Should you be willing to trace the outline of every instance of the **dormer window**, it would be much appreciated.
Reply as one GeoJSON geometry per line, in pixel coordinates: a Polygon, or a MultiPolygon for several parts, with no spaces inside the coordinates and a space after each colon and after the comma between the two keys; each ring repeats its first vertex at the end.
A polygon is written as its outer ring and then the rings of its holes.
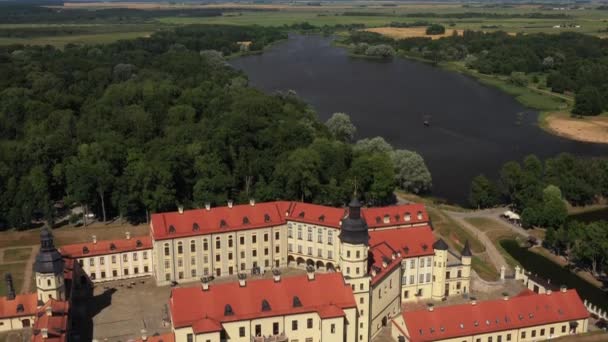
{"type": "Polygon", "coordinates": [[[294,308],[298,307],[302,307],[302,304],[298,296],[294,296],[293,299],[293,306],[294,308]]]}
{"type": "Polygon", "coordinates": [[[88,247],[84,246],[82,250],[83,254],[88,254],[89,252],[89,251],[88,247]]]}
{"type": "Polygon", "coordinates": [[[318,218],[320,222],[324,222],[325,218],[325,215],[321,214],[323,215],[319,216],[319,218],[318,218]]]}
{"type": "Polygon", "coordinates": [[[423,218],[422,212],[420,211],[418,211],[417,214],[417,218],[418,220],[422,220],[423,218]]]}
{"type": "Polygon", "coordinates": [[[474,324],[475,327],[479,326],[479,322],[476,320],[475,319],[474,324]]]}
{"type": "Polygon", "coordinates": [[[381,219],[380,216],[377,216],[376,219],[376,223],[379,223],[377,224],[381,223],[381,219]]]}
{"type": "Polygon", "coordinates": [[[269,222],[270,220],[270,216],[268,214],[264,214],[264,222],[269,222]]]}
{"type": "Polygon", "coordinates": [[[230,316],[234,315],[234,312],[230,304],[227,304],[225,305],[224,316],[230,316]]]}
{"type": "Polygon", "coordinates": [[[488,320],[486,320],[486,325],[490,325],[490,321],[488,320]]]}
{"type": "Polygon", "coordinates": [[[411,219],[411,214],[408,212],[406,212],[404,216],[404,220],[406,221],[410,221],[411,219]]]}
{"type": "Polygon", "coordinates": [[[269,303],[266,299],[263,299],[262,302],[262,306],[261,310],[264,311],[270,311],[271,309],[271,307],[269,303]]]}
{"type": "Polygon", "coordinates": [[[248,225],[250,222],[247,216],[243,217],[242,221],[243,223],[243,225],[248,225]]]}
{"type": "Polygon", "coordinates": [[[409,247],[407,246],[406,245],[403,249],[405,254],[409,254],[409,247]]]}
{"type": "Polygon", "coordinates": [[[299,213],[298,216],[298,217],[303,218],[304,218],[305,214],[305,212],[303,211],[299,213]]]}
{"type": "Polygon", "coordinates": [[[224,228],[227,227],[227,223],[223,218],[220,222],[220,228],[224,228]]]}
{"type": "Polygon", "coordinates": [[[423,244],[422,247],[422,248],[425,252],[428,248],[428,245],[427,244],[423,244]]]}
{"type": "Polygon", "coordinates": [[[169,232],[170,234],[174,234],[176,231],[175,227],[172,225],[170,225],[169,228],[169,232]]]}
{"type": "Polygon", "coordinates": [[[396,222],[398,222],[400,217],[399,215],[395,215],[394,217],[396,222]]]}
{"type": "Polygon", "coordinates": [[[21,313],[24,312],[24,308],[23,304],[18,304],[16,309],[17,313],[21,313]]]}
{"type": "Polygon", "coordinates": [[[200,225],[199,227],[198,223],[195,222],[194,224],[193,222],[192,231],[196,232],[200,230],[200,225]]]}
{"type": "Polygon", "coordinates": [[[110,250],[114,251],[115,249],[116,251],[116,245],[113,243],[111,243],[110,246],[110,250]]]}
{"type": "Polygon", "coordinates": [[[388,214],[384,216],[383,222],[385,223],[389,223],[390,221],[390,217],[388,214]]]}
{"type": "Polygon", "coordinates": [[[143,242],[142,244],[141,240],[137,240],[136,243],[136,247],[139,248],[143,246],[143,242]]]}

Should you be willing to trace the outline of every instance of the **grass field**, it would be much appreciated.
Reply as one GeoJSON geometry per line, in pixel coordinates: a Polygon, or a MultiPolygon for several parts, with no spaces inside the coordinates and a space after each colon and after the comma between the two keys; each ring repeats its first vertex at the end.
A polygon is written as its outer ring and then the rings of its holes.
{"type": "Polygon", "coordinates": [[[6,263],[11,262],[15,262],[20,261],[24,262],[30,257],[31,253],[31,248],[27,247],[26,248],[8,249],[4,251],[4,262],[6,263]]]}
{"type": "Polygon", "coordinates": [[[25,269],[26,263],[18,263],[16,264],[0,265],[0,275],[2,275],[2,281],[0,281],[0,296],[5,296],[7,293],[6,284],[4,281],[4,274],[8,273],[12,273],[14,287],[16,292],[20,293],[23,284],[24,278],[25,269]]]}
{"type": "Polygon", "coordinates": [[[110,43],[115,41],[131,39],[150,36],[151,32],[121,32],[117,33],[107,33],[99,34],[77,35],[56,36],[46,37],[24,38],[6,38],[0,37],[0,45],[10,45],[14,44],[33,45],[50,45],[58,47],[63,47],[68,44],[90,44],[88,45],[110,43]]]}

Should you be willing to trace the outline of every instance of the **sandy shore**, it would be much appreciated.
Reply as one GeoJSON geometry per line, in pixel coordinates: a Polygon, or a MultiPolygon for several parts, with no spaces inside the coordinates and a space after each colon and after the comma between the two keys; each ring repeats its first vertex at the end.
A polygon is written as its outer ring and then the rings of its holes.
{"type": "MultiPolygon", "coordinates": [[[[407,28],[389,27],[378,27],[376,28],[372,28],[366,29],[366,31],[378,33],[395,39],[400,39],[416,37],[426,37],[434,39],[438,39],[442,37],[451,36],[454,30],[447,28],[444,34],[436,35],[427,35],[426,32],[427,27],[411,27],[407,28]]],[[[456,30],[459,36],[463,34],[463,30],[456,30]]]]}
{"type": "Polygon", "coordinates": [[[570,139],[587,142],[600,143],[608,144],[608,117],[603,116],[597,117],[586,117],[582,119],[573,118],[560,113],[550,114],[546,121],[549,129],[556,134],[570,139]]]}

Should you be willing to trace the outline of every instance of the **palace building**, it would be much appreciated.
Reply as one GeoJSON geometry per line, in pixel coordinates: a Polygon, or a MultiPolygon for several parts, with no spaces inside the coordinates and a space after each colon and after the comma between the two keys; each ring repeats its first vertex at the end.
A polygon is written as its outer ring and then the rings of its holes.
{"type": "Polygon", "coordinates": [[[296,202],[269,202],[213,208],[155,214],[151,220],[154,272],[158,285],[204,280],[200,287],[173,289],[170,307],[177,341],[217,341],[221,340],[242,341],[263,336],[287,340],[316,341],[320,340],[369,341],[400,312],[402,302],[436,299],[467,293],[470,288],[471,254],[467,243],[461,256],[449,251],[446,242],[435,239],[425,207],[416,203],[379,208],[363,208],[357,199],[353,199],[347,209],[296,202]],[[259,280],[246,281],[247,274],[256,274],[273,271],[280,280],[280,269],[287,266],[308,268],[308,277],[285,277],[281,281],[259,280]],[[322,296],[302,301],[302,307],[288,309],[294,297],[303,298],[301,291],[309,288],[320,293],[324,287],[333,297],[339,292],[351,299],[339,305],[322,296]],[[323,325],[325,319],[331,319],[334,329],[324,330],[302,328],[294,330],[289,322],[300,320],[293,315],[305,315],[315,328],[323,325]],[[238,275],[244,286],[233,284],[209,285],[209,278],[238,275]],[[245,303],[240,298],[255,297],[259,291],[260,295],[271,296],[270,292],[282,293],[288,297],[259,298],[259,303],[245,303]],[[194,313],[188,307],[189,299],[199,298],[202,303],[194,313]],[[323,305],[336,305],[331,316],[326,318],[323,305]],[[264,300],[268,304],[262,312],[257,308],[264,300]],[[335,335],[323,335],[329,331],[340,331],[335,335]],[[219,298],[209,306],[210,298],[219,298]]]}
{"type": "Polygon", "coordinates": [[[563,288],[558,292],[548,292],[541,294],[526,290],[512,298],[506,297],[502,299],[485,301],[477,303],[474,299],[468,304],[444,306],[435,308],[431,306],[424,310],[407,311],[392,320],[392,334],[395,341],[412,342],[448,341],[461,342],[522,342],[546,340],[587,331],[589,314],[576,291],[563,288]]]}

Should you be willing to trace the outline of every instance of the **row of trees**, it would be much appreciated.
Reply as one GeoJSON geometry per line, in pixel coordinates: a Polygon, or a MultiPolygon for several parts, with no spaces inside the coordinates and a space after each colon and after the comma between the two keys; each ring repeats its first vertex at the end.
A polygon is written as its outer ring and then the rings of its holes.
{"type": "MultiPolygon", "coordinates": [[[[557,93],[570,92],[575,93],[575,106],[572,113],[580,115],[596,115],[608,109],[608,87],[604,81],[608,76],[608,43],[604,40],[593,36],[571,32],[556,34],[526,34],[510,35],[504,32],[480,32],[467,30],[461,35],[454,35],[435,40],[425,37],[411,38],[399,40],[393,40],[372,32],[352,32],[346,42],[374,44],[389,44],[403,53],[437,62],[446,61],[463,61],[468,67],[485,74],[494,74],[510,76],[514,73],[545,75],[546,79],[544,86],[557,93]]],[[[537,81],[541,81],[544,77],[536,77],[537,81]]]]}
{"type": "Polygon", "coordinates": [[[522,213],[522,222],[526,227],[535,226],[560,228],[567,218],[566,201],[574,205],[582,205],[594,202],[600,196],[608,196],[608,159],[600,159],[577,158],[569,154],[561,154],[553,158],[549,158],[542,162],[534,155],[526,157],[522,164],[512,161],[505,163],[501,169],[498,181],[494,182],[482,175],[477,176],[472,182],[469,200],[471,206],[482,208],[511,203],[518,212],[522,213]]]}
{"type": "Polygon", "coordinates": [[[119,216],[134,221],[145,221],[151,212],[174,210],[177,206],[200,207],[207,201],[221,206],[229,199],[244,203],[251,197],[261,201],[278,199],[299,200],[341,206],[351,197],[355,184],[366,203],[378,204],[391,202],[396,184],[413,191],[424,191],[430,188],[430,175],[420,155],[406,151],[395,151],[382,140],[382,149],[376,147],[378,139],[351,144],[356,130],[347,115],[337,114],[324,125],[318,121],[316,114],[291,91],[268,95],[247,86],[246,76],[227,65],[223,56],[240,50],[239,41],[251,41],[252,49],[286,37],[282,31],[273,28],[214,26],[192,26],[156,33],[151,38],[117,42],[101,46],[67,46],[62,51],[51,47],[5,47],[0,49],[0,154],[0,226],[26,228],[36,220],[55,221],[76,205],[104,220],[119,216]],[[412,166],[416,165],[416,175],[407,174],[412,166]]]}
{"type": "Polygon", "coordinates": [[[566,256],[571,263],[583,266],[595,274],[599,274],[604,269],[608,269],[608,221],[598,221],[590,223],[584,223],[573,221],[557,229],[553,228],[548,229],[545,239],[546,245],[553,250],[555,254],[566,256]]]}

